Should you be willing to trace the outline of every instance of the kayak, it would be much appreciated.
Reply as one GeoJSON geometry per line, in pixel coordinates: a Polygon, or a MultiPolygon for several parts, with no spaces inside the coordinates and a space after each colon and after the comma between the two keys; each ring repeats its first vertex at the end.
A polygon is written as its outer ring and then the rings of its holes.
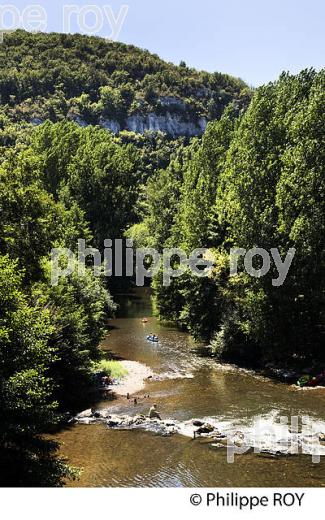
{"type": "Polygon", "coordinates": [[[147,338],[146,339],[151,342],[157,343],[159,342],[159,338],[155,337],[147,336],[147,338]]]}

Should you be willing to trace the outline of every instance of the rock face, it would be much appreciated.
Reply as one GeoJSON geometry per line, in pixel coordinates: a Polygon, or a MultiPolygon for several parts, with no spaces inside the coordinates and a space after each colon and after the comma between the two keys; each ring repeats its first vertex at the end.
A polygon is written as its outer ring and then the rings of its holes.
{"type": "Polygon", "coordinates": [[[129,116],[126,121],[126,129],[138,133],[143,133],[147,131],[162,132],[174,137],[183,136],[191,137],[203,134],[207,126],[207,122],[205,118],[200,118],[198,122],[196,123],[185,118],[181,115],[177,113],[173,114],[168,111],[165,115],[158,115],[154,113],[150,113],[146,116],[140,115],[129,116]]]}
{"type": "MultiPolygon", "coordinates": [[[[203,135],[207,125],[207,120],[204,118],[200,118],[196,123],[192,121],[185,115],[178,113],[172,113],[167,111],[165,115],[158,115],[154,113],[150,113],[146,115],[139,114],[127,117],[124,125],[114,120],[106,119],[101,117],[99,123],[102,127],[116,134],[123,130],[127,130],[136,133],[142,134],[148,131],[155,132],[162,132],[174,138],[181,136],[190,137],[199,136],[203,135]]],[[[86,123],[79,118],[73,119],[81,126],[86,126],[86,123]]]]}
{"type": "MultiPolygon", "coordinates": [[[[101,116],[98,124],[102,127],[116,134],[123,130],[127,130],[136,133],[142,134],[146,132],[162,132],[173,138],[182,136],[187,137],[201,136],[205,131],[208,122],[206,118],[202,117],[195,121],[191,120],[186,111],[185,105],[180,101],[173,98],[160,98],[163,100],[162,104],[167,110],[164,115],[159,115],[153,112],[146,115],[141,114],[137,114],[127,117],[124,123],[111,119],[107,119],[101,116]],[[173,107],[173,111],[167,109],[173,107]],[[177,111],[174,110],[177,106],[177,111]]],[[[67,118],[82,127],[86,127],[90,125],[79,116],[68,114],[67,118]]],[[[40,125],[43,121],[34,117],[30,122],[35,125],[40,125]]]]}

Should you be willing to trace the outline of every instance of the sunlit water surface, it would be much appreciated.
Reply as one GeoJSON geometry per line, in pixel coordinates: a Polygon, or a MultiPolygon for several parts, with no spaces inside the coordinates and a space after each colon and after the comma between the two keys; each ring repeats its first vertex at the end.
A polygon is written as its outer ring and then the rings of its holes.
{"type": "MultiPolygon", "coordinates": [[[[160,376],[162,380],[148,382],[144,391],[139,393],[140,398],[146,394],[151,397],[141,399],[136,407],[124,398],[98,403],[98,407],[111,407],[113,413],[146,413],[153,402],[157,403],[164,418],[171,418],[183,421],[193,418],[206,418],[218,422],[226,428],[233,427],[240,430],[250,427],[258,415],[264,420],[276,423],[281,416],[308,416],[325,428],[325,389],[301,391],[289,386],[256,376],[248,371],[218,365],[214,360],[200,357],[196,351],[197,347],[188,335],[174,328],[162,326],[152,317],[149,295],[145,292],[136,297],[132,296],[122,298],[117,319],[111,320],[112,330],[101,347],[119,357],[144,363],[160,376]],[[160,344],[149,344],[144,337],[151,331],[160,337],[160,344]],[[143,316],[150,317],[147,325],[140,322],[143,316]]],[[[214,450],[205,440],[196,440],[178,435],[166,438],[141,431],[125,431],[109,430],[103,425],[75,425],[59,434],[59,440],[63,443],[62,452],[73,465],[84,468],[80,480],[72,486],[148,487],[285,486],[324,486],[325,457],[317,464],[313,463],[310,454],[276,458],[267,458],[253,453],[237,455],[233,464],[228,464],[225,450],[214,450]]]]}

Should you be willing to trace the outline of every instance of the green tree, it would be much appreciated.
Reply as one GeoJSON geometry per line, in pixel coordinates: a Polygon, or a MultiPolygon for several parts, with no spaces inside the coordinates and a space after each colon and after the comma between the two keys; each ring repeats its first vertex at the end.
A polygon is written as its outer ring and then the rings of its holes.
{"type": "Polygon", "coordinates": [[[324,71],[317,73],[311,69],[293,77],[284,73],[278,81],[258,89],[231,145],[220,186],[219,218],[229,230],[228,243],[248,249],[257,246],[266,249],[277,248],[284,257],[290,247],[296,248],[296,255],[285,283],[280,287],[273,287],[272,279],[277,277],[274,264],[267,276],[259,279],[243,278],[245,290],[238,284],[234,296],[240,309],[242,328],[249,343],[257,343],[260,347],[260,358],[277,357],[287,359],[293,355],[307,357],[320,357],[324,331],[324,202],[324,159],[321,127],[324,123],[324,112],[321,108],[324,100],[324,71]]]}
{"type": "MultiPolygon", "coordinates": [[[[99,345],[105,334],[107,318],[113,314],[115,306],[108,292],[104,287],[100,279],[94,277],[91,269],[87,269],[82,277],[76,273],[61,279],[56,287],[50,287],[49,282],[33,286],[33,298],[36,304],[49,309],[49,316],[52,329],[49,341],[56,353],[56,360],[52,363],[49,373],[54,382],[54,394],[62,411],[74,412],[85,405],[96,388],[92,372],[92,361],[99,359],[100,355],[99,345]]],[[[45,268],[49,279],[50,273],[49,263],[45,268]]]]}
{"type": "Polygon", "coordinates": [[[5,469],[0,475],[0,486],[53,486],[62,485],[65,479],[76,475],[64,462],[56,457],[57,443],[45,440],[41,434],[57,422],[56,405],[52,395],[52,383],[48,376],[48,368],[55,360],[56,354],[54,349],[49,346],[49,338],[53,330],[50,320],[49,312],[43,308],[30,306],[22,291],[22,279],[17,262],[13,262],[6,256],[0,256],[0,466],[5,469]]]}
{"type": "Polygon", "coordinates": [[[59,236],[62,225],[62,214],[52,197],[44,188],[42,183],[38,159],[29,149],[17,154],[13,151],[9,151],[5,160],[0,167],[0,252],[18,260],[19,266],[25,270],[26,280],[36,280],[41,274],[40,259],[46,256],[54,245],[59,236]]]}

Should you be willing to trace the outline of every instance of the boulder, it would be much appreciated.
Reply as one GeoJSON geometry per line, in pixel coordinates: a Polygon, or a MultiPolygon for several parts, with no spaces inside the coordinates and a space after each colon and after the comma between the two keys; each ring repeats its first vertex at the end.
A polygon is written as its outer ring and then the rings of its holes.
{"type": "Polygon", "coordinates": [[[211,424],[207,423],[204,423],[206,424],[202,424],[204,425],[200,427],[200,430],[202,430],[202,433],[210,433],[214,431],[215,429],[211,424]]]}
{"type": "Polygon", "coordinates": [[[117,427],[118,426],[122,424],[122,421],[119,419],[115,419],[117,418],[113,419],[111,418],[107,420],[107,426],[111,428],[117,427]]]}
{"type": "Polygon", "coordinates": [[[204,422],[196,419],[195,418],[192,422],[193,426],[200,427],[204,425],[204,422]]]}
{"type": "Polygon", "coordinates": [[[140,425],[138,424],[142,424],[146,421],[146,417],[143,415],[139,415],[135,417],[133,421],[133,424],[140,425]]]}
{"type": "Polygon", "coordinates": [[[91,418],[93,415],[93,413],[91,409],[88,409],[84,411],[79,413],[76,417],[77,421],[78,419],[91,418]]]}
{"type": "Polygon", "coordinates": [[[197,430],[194,431],[194,439],[197,435],[208,434],[214,432],[215,428],[211,425],[207,423],[204,423],[202,427],[201,425],[197,430]]]}

